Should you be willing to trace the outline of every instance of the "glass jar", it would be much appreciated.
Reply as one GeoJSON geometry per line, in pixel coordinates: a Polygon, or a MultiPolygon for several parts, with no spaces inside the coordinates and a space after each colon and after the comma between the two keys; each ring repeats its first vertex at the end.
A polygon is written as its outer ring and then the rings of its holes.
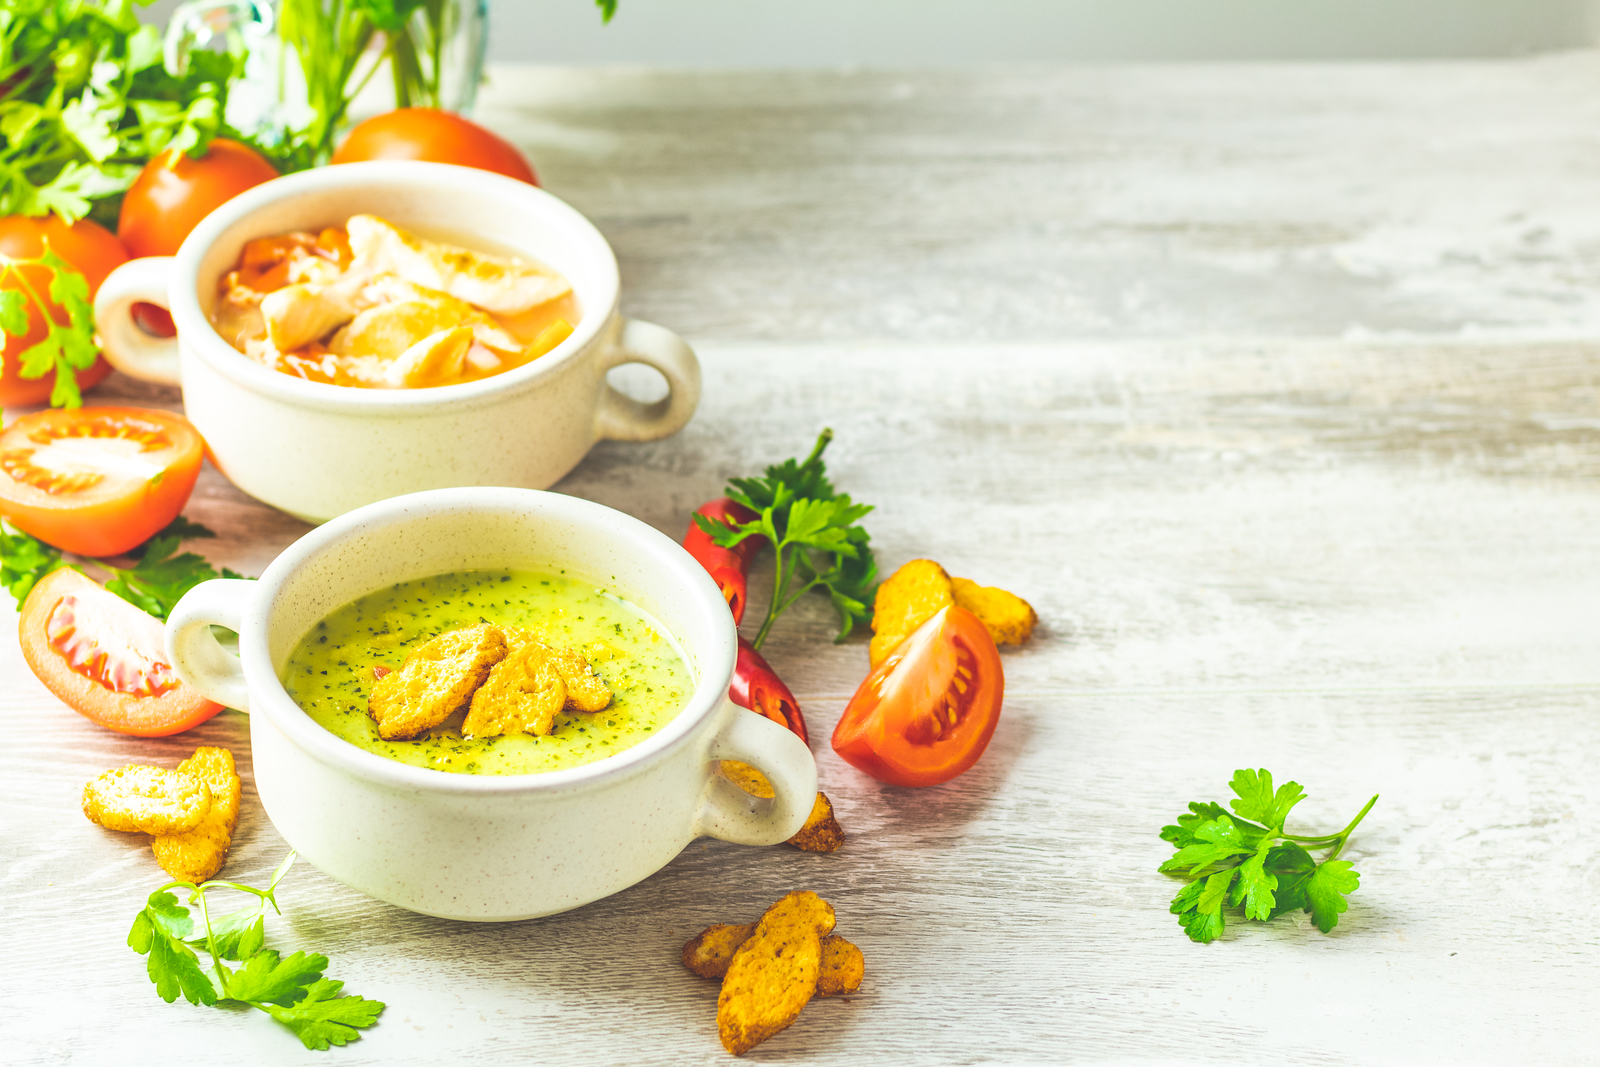
{"type": "Polygon", "coordinates": [[[308,163],[323,163],[333,151],[338,134],[360,119],[398,107],[430,107],[470,114],[481,82],[487,41],[488,0],[190,0],[175,10],[164,35],[167,67],[181,73],[193,49],[224,49],[245,57],[245,76],[230,93],[226,118],[230,125],[247,133],[303,139],[308,163]]]}

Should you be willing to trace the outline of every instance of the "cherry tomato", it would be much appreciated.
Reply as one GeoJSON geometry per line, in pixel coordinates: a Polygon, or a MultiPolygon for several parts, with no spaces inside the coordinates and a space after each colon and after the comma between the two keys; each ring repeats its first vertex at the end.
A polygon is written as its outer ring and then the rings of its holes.
{"type": "MultiPolygon", "coordinates": [[[[121,243],[108,231],[85,218],[69,226],[53,214],[38,219],[15,216],[0,218],[0,255],[17,259],[33,259],[42,254],[47,240],[50,248],[86,277],[91,300],[106,276],[129,258],[121,243]]],[[[26,303],[29,325],[27,332],[19,336],[5,336],[3,367],[0,371],[0,406],[28,406],[46,403],[53,388],[54,375],[49,373],[38,379],[20,378],[19,355],[45,337],[47,328],[31,298],[26,303]]],[[[61,326],[70,322],[67,312],[48,299],[51,271],[42,267],[17,268],[39,297],[48,304],[51,317],[61,326]]],[[[76,373],[80,389],[87,390],[111,373],[111,366],[100,357],[90,368],[76,373]]],[[[0,278],[0,288],[17,289],[21,284],[9,269],[0,278]]]]}
{"type": "Polygon", "coordinates": [[[334,154],[331,161],[335,164],[374,160],[417,160],[454,164],[492,171],[536,185],[538,181],[533,170],[515,147],[487,129],[450,112],[424,108],[405,108],[378,115],[357,125],[334,154]]]}
{"type": "Polygon", "coordinates": [[[60,549],[86,556],[114,556],[134,548],[168,524],[182,510],[198,477],[204,446],[201,436],[185,418],[165,411],[122,407],[96,407],[67,410],[46,410],[15,419],[0,435],[0,513],[16,527],[60,549]]]}
{"type": "Polygon", "coordinates": [[[974,614],[953,605],[942,610],[913,632],[867,677],[849,703],[833,735],[832,746],[844,760],[878,780],[897,785],[926,786],[945,782],[968,770],[984,752],[998,723],[1004,690],[1003,668],[993,638],[974,614]]]}
{"type": "Polygon", "coordinates": [[[253,149],[230,139],[213,139],[205,156],[197,160],[171,149],[150,160],[126,192],[119,217],[118,234],[131,257],[173,256],[191,231],[212,211],[239,194],[278,176],[276,168],[253,149]]]}
{"type": "Polygon", "coordinates": [[[163,624],[72,569],[59,569],[37,582],[21,608],[19,635],[24,658],[37,678],[65,704],[99,725],[133,736],[156,737],[182,732],[209,719],[223,709],[180,680],[166,659],[163,624]]]}

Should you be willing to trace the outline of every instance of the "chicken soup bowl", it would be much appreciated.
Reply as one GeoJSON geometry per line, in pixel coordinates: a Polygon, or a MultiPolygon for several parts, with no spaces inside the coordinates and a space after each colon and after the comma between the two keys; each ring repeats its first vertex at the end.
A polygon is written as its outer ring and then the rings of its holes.
{"type": "Polygon", "coordinates": [[[485,171],[437,163],[379,161],[324,167],[271,180],[225,203],[197,226],[174,256],[135,259],[114,270],[96,293],[95,320],[106,357],[115,367],[138,379],[182,385],[186,414],[205,437],[212,460],[230,480],[252,496],[307,521],[320,522],[365,504],[404,493],[451,486],[506,485],[543,489],[560,479],[601,439],[643,441],[670,435],[688,422],[698,402],[701,375],[694,354],[678,336],[653,324],[622,319],[618,310],[619,276],[614,254],[596,228],[576,210],[535,186],[485,171]],[[551,267],[569,282],[581,313],[569,337],[543,356],[490,377],[429,388],[360,388],[298,378],[250,358],[222,337],[212,323],[220,279],[235,267],[246,244],[255,239],[342,226],[354,215],[376,215],[411,231],[489,254],[531,259],[551,267]],[[668,395],[652,404],[639,403],[606,384],[606,371],[625,363],[648,364],[666,379],[668,395]],[[131,310],[142,301],[168,308],[178,332],[175,339],[154,338],[135,325],[131,310]]]}
{"type": "Polygon", "coordinates": [[[701,835],[754,846],[781,843],[804,826],[816,793],[816,766],[805,743],[783,727],[727,701],[738,645],[733,619],[715,583],[677,543],[638,520],[588,501],[546,492],[504,488],[462,488],[407,495],[359,508],[310,532],[277,557],[258,581],[216,579],[193,588],[175,607],[166,626],[167,651],[177,675],[210,698],[249,713],[255,783],[265,812],[289,845],[332,878],[373,897],[419,913],[459,920],[507,922],[573,909],[633,885],[668,863],[690,842],[701,835]],[[602,586],[647,615],[676,647],[691,676],[683,709],[636,745],[580,766],[534,774],[468,774],[408,765],[342,739],[314,721],[291,697],[282,679],[297,645],[334,611],[358,598],[417,578],[484,569],[564,572],[602,586]],[[775,798],[757,801],[717,770],[723,758],[759,767],[774,786],[775,798]],[[239,656],[226,653],[211,634],[216,624],[239,632],[239,656]]]}

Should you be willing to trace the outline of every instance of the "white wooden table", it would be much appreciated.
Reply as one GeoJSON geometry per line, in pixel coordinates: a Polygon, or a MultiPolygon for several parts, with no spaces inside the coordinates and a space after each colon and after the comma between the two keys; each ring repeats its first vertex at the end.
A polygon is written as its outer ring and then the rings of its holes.
{"type": "MultiPolygon", "coordinates": [[[[1593,1063],[1600,1043],[1600,569],[1600,55],[1513,62],[763,75],[496,70],[483,116],[527,148],[550,188],[592,216],[619,250],[629,312],[679,329],[697,344],[707,373],[703,408],[686,432],[652,446],[602,445],[558,488],[632,512],[675,536],[725,479],[806,449],[824,424],[838,433],[829,464],[837,485],[879,508],[867,521],[886,569],[919,555],[1030,598],[1044,621],[1032,645],[1006,655],[1006,712],[987,756],[964,778],[929,791],[882,788],[837,760],[825,740],[866,668],[864,643],[829,644],[831,614],[820,597],[780,621],[767,650],[806,708],[822,779],[850,839],[835,855],[697,843],[658,875],[604,902],[545,920],[483,927],[422,918],[370,901],[302,865],[287,879],[269,943],[325,951],[349,989],[389,1003],[379,1027],[327,1059],[343,1063],[720,1064],[712,988],[676,962],[681,941],[712,921],[746,921],[788,888],[816,889],[867,956],[860,994],[817,1004],[749,1060],[818,1063],[1593,1063]],[[1171,916],[1157,830],[1192,799],[1219,799],[1240,766],[1264,766],[1306,785],[1305,824],[1337,828],[1375,791],[1383,795],[1348,851],[1363,881],[1332,937],[1293,919],[1237,925],[1209,948],[1188,943],[1171,916]]],[[[176,762],[198,743],[230,745],[241,759],[247,796],[228,876],[262,880],[286,849],[253,798],[245,717],[228,712],[185,737],[147,742],[100,731],[63,708],[36,683],[9,638],[0,644],[1,1061],[34,1064],[306,1063],[318,1059],[263,1016],[161,1004],[122,937],[142,898],[164,879],[141,840],[98,830],[77,812],[85,780],[129,760],[176,762]]],[[[248,500],[209,470],[187,512],[223,535],[204,549],[218,563],[256,574],[305,527],[248,500]]],[[[176,405],[178,396],[113,379],[97,396],[176,405]]]]}

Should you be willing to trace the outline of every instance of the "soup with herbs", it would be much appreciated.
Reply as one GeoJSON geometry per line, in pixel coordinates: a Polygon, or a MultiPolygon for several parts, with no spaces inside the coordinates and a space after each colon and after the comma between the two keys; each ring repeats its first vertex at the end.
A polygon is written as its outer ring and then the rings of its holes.
{"type": "Polygon", "coordinates": [[[522,365],[550,352],[570,335],[581,314],[570,285],[559,273],[531,259],[502,257],[422,238],[373,215],[355,215],[344,226],[257,239],[246,244],[235,267],[222,277],[210,319],[221,336],[240,352],[275,370],[317,382],[365,388],[427,388],[486,378],[522,365]]]}
{"type": "Polygon", "coordinates": [[[495,774],[541,773],[579,766],[628,750],[673,720],[685,707],[694,686],[687,664],[666,632],[644,612],[613,593],[567,575],[508,570],[450,573],[399,584],[367,595],[333,612],[302,639],[289,658],[282,681],[291,696],[319,725],[362,749],[415,766],[456,773],[495,774]]]}

